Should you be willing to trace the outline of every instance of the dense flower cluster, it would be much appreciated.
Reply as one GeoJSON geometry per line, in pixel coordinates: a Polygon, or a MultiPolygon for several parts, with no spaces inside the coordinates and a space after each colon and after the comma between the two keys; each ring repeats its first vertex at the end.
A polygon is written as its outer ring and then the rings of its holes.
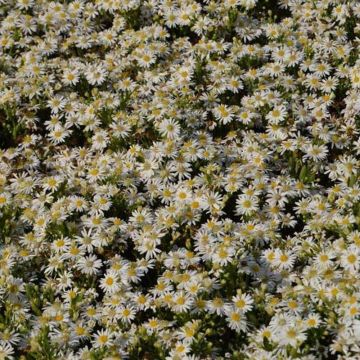
{"type": "Polygon", "coordinates": [[[360,2],[351,0],[63,0],[0,0],[0,359],[177,359],[358,359],[360,355],[360,135],[360,2]]]}

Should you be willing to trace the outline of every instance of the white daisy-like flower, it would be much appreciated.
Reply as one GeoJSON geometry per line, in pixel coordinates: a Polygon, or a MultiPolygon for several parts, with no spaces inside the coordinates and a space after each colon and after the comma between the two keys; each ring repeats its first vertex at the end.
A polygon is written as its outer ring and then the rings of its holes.
{"type": "Polygon", "coordinates": [[[119,282],[118,275],[113,271],[108,271],[105,275],[101,280],[100,285],[101,289],[102,289],[107,293],[112,294],[119,290],[119,282]]]}
{"type": "Polygon", "coordinates": [[[99,65],[91,65],[86,69],[85,74],[86,80],[92,85],[101,85],[105,80],[107,73],[103,66],[99,65]]]}

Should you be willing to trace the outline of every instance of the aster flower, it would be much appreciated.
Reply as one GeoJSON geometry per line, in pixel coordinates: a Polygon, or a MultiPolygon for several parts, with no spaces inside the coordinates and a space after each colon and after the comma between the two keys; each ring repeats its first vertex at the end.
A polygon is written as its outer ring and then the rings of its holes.
{"type": "Polygon", "coordinates": [[[100,65],[91,65],[93,66],[89,66],[85,73],[85,76],[90,85],[98,85],[102,84],[105,80],[106,74],[106,70],[100,65]]]}
{"type": "Polygon", "coordinates": [[[119,289],[118,280],[118,276],[115,272],[111,271],[109,271],[103,278],[101,281],[100,286],[105,292],[110,294],[114,293],[119,289]]]}
{"type": "Polygon", "coordinates": [[[234,308],[229,308],[226,313],[227,317],[226,318],[229,327],[237,332],[245,332],[247,329],[247,323],[242,312],[234,308]]]}
{"type": "Polygon", "coordinates": [[[93,342],[94,347],[99,347],[110,346],[114,343],[112,342],[113,334],[108,330],[100,330],[95,334],[93,342]]]}

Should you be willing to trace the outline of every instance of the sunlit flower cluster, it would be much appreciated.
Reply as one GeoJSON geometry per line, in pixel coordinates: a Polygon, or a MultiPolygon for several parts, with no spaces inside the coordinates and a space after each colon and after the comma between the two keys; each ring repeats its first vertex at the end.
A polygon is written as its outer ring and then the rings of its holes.
{"type": "Polygon", "coordinates": [[[57,0],[0,0],[0,359],[40,359],[90,360],[141,359],[187,360],[220,359],[359,359],[360,355],[360,15],[360,2],[351,0],[57,0]]]}

